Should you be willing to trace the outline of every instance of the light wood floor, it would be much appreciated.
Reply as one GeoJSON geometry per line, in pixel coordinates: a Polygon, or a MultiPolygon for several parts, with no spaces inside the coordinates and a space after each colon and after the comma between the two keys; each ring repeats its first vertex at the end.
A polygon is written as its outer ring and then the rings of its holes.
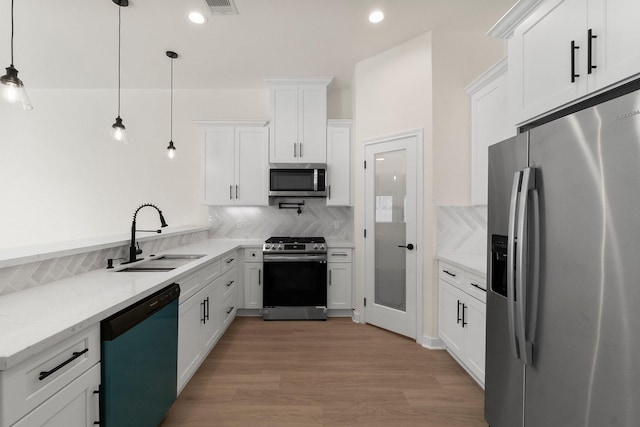
{"type": "Polygon", "coordinates": [[[327,321],[270,321],[246,317],[236,319],[170,409],[161,427],[240,426],[360,426],[488,427],[483,418],[483,391],[445,351],[432,351],[424,349],[411,340],[372,326],[355,324],[349,318],[332,318],[327,321]]]}

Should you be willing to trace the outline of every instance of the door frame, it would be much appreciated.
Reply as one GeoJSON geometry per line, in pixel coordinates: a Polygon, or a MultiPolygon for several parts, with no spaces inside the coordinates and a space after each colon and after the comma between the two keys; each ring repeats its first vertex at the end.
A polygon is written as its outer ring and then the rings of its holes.
{"type": "MultiPolygon", "coordinates": [[[[415,341],[422,346],[423,338],[424,284],[423,280],[424,272],[424,215],[424,156],[423,151],[424,139],[423,135],[424,131],[420,128],[369,139],[363,141],[363,157],[365,157],[366,149],[370,146],[407,138],[416,137],[416,153],[417,157],[416,170],[416,243],[416,334],[415,341]]],[[[361,234],[363,253],[363,260],[360,272],[362,279],[362,290],[363,298],[366,298],[367,292],[366,276],[368,266],[375,261],[367,259],[366,240],[363,233],[361,234]]],[[[367,211],[366,206],[367,189],[366,184],[366,170],[363,169],[363,175],[362,186],[364,198],[362,218],[363,228],[366,228],[367,211]]],[[[363,307],[360,321],[366,324],[366,317],[367,307],[363,307]]]]}

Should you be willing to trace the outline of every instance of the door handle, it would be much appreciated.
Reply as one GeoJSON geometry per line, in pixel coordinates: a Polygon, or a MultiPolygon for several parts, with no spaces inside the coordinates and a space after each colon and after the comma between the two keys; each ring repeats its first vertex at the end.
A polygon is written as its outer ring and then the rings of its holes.
{"type": "Polygon", "coordinates": [[[520,359],[519,348],[516,335],[514,307],[515,305],[515,279],[514,275],[516,238],[515,239],[516,227],[516,214],[518,203],[518,193],[520,186],[520,182],[522,175],[522,171],[516,171],[514,175],[510,200],[509,220],[508,225],[507,254],[507,272],[506,276],[507,284],[507,313],[509,336],[510,345],[513,355],[516,359],[520,359]]]}
{"type": "Polygon", "coordinates": [[[399,248],[405,248],[409,250],[413,250],[414,249],[414,245],[410,243],[405,246],[401,245],[398,245],[399,248]]]}

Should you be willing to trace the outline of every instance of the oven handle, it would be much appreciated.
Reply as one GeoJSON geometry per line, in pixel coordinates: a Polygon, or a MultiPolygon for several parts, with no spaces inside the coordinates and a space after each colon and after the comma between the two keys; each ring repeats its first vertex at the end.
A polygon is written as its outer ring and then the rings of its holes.
{"type": "Polygon", "coordinates": [[[307,262],[312,261],[327,262],[327,255],[300,255],[296,254],[288,255],[284,254],[280,255],[273,255],[263,254],[263,262],[307,262]]]}

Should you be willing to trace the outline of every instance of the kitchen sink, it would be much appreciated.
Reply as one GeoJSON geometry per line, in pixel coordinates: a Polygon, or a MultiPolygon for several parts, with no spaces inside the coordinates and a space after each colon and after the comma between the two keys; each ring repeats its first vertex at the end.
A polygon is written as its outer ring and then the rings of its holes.
{"type": "Polygon", "coordinates": [[[165,267],[157,266],[159,267],[147,266],[138,266],[134,267],[128,267],[117,271],[120,272],[165,272],[170,271],[178,267],[165,267]]]}
{"type": "Polygon", "coordinates": [[[182,266],[205,256],[201,254],[165,254],[155,257],[153,257],[126,268],[116,271],[121,272],[166,272],[182,266]]]}

